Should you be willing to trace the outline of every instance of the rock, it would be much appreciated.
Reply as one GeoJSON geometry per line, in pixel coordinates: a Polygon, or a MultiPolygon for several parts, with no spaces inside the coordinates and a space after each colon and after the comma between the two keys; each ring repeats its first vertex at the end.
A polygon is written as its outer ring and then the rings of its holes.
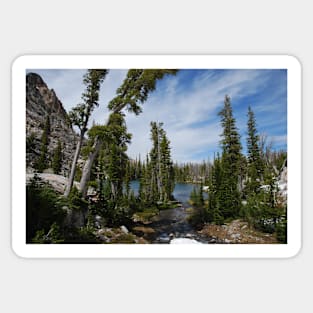
{"type": "Polygon", "coordinates": [[[127,228],[123,225],[120,227],[120,229],[123,233],[128,234],[129,232],[127,228]]]}
{"type": "Polygon", "coordinates": [[[170,242],[171,239],[170,238],[167,234],[162,234],[158,239],[158,241],[162,243],[166,243],[170,242]]]}
{"type": "Polygon", "coordinates": [[[46,121],[46,117],[49,116],[50,122],[50,134],[48,138],[48,153],[51,158],[59,140],[61,141],[63,158],[61,171],[66,177],[70,169],[78,138],[71,125],[70,125],[68,116],[61,102],[57,97],[53,89],[49,89],[47,85],[39,75],[35,73],[28,73],[26,77],[26,136],[28,145],[26,155],[26,163],[28,168],[34,168],[34,165],[40,154],[41,144],[41,138],[46,121]]]}
{"type": "Polygon", "coordinates": [[[235,234],[231,234],[231,238],[237,240],[235,239],[240,239],[241,237],[242,236],[238,233],[233,233],[235,234]]]}
{"type": "Polygon", "coordinates": [[[228,239],[224,239],[224,243],[228,244],[231,243],[231,240],[228,239]]]}

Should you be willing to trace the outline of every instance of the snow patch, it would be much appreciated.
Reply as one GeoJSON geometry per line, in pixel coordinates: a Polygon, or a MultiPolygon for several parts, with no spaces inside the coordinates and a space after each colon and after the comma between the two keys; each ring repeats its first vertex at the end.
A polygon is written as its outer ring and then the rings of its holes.
{"type": "Polygon", "coordinates": [[[193,239],[185,238],[175,238],[170,241],[170,244],[200,244],[202,243],[198,241],[193,239]]]}

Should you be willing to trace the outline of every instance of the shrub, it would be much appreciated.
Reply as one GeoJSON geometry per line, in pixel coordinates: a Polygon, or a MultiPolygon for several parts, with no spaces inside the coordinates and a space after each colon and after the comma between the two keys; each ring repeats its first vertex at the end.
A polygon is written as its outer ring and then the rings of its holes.
{"type": "Polygon", "coordinates": [[[49,232],[54,222],[55,223],[62,227],[65,215],[65,213],[61,207],[58,203],[59,199],[59,195],[47,184],[43,183],[36,175],[30,183],[26,188],[26,240],[29,244],[35,236],[38,240],[43,231],[45,235],[49,232]],[[42,232],[37,234],[38,231],[42,232]]]}

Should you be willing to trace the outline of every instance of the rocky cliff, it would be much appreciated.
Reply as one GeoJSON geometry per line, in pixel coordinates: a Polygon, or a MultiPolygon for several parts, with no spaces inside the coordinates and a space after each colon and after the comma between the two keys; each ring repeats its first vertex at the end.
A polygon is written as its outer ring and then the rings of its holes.
{"type": "Polygon", "coordinates": [[[61,174],[67,176],[70,168],[76,145],[77,137],[71,126],[66,112],[61,102],[57,97],[53,89],[49,89],[47,85],[39,75],[35,73],[29,73],[26,77],[26,131],[27,149],[26,162],[28,171],[32,171],[34,165],[40,154],[41,144],[41,138],[46,121],[47,116],[49,116],[50,122],[50,132],[48,140],[48,156],[52,160],[53,153],[58,144],[58,140],[60,140],[62,147],[63,160],[62,165],[61,174]]]}

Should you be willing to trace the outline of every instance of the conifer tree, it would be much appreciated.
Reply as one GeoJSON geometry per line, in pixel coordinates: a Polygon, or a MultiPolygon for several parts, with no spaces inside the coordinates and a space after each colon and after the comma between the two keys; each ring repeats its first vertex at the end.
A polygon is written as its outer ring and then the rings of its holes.
{"type": "Polygon", "coordinates": [[[255,116],[250,106],[249,105],[248,112],[248,121],[247,125],[248,127],[247,146],[248,162],[248,178],[247,189],[248,193],[257,193],[261,184],[264,168],[262,160],[261,152],[259,144],[259,137],[257,133],[255,116]]]}
{"type": "Polygon", "coordinates": [[[48,148],[50,132],[50,120],[49,115],[47,115],[45,123],[43,132],[41,138],[41,150],[39,158],[36,163],[35,166],[36,169],[40,172],[49,167],[49,163],[48,148]]]}
{"type": "Polygon", "coordinates": [[[170,143],[163,128],[162,129],[163,123],[151,122],[151,132],[152,148],[147,158],[142,179],[140,181],[141,186],[140,187],[142,197],[147,201],[151,203],[157,203],[155,202],[165,203],[171,199],[175,181],[174,174],[173,163],[171,159],[170,147],[170,143]]]}
{"type": "Polygon", "coordinates": [[[234,119],[230,98],[227,94],[225,97],[223,109],[218,113],[221,118],[221,124],[223,128],[222,138],[221,142],[222,152],[221,164],[222,170],[222,176],[219,201],[221,212],[224,218],[235,217],[238,215],[241,205],[241,197],[239,189],[239,185],[241,173],[240,172],[241,149],[240,136],[237,129],[235,118],[234,119]]]}
{"type": "MultiPolygon", "coordinates": [[[[141,106],[147,99],[150,93],[155,90],[157,81],[162,79],[166,75],[175,75],[177,71],[176,69],[130,69],[127,74],[127,76],[124,80],[121,86],[117,89],[116,96],[112,99],[108,105],[109,110],[113,113],[121,113],[123,109],[125,109],[138,115],[142,110],[141,106]]],[[[80,189],[84,197],[86,195],[87,187],[87,183],[89,179],[93,163],[100,150],[104,140],[100,137],[96,137],[92,148],[85,163],[80,183],[80,189]]]]}
{"type": "Polygon", "coordinates": [[[52,163],[52,167],[55,174],[59,174],[61,170],[62,164],[62,148],[60,140],[58,140],[58,142],[57,146],[54,151],[52,163]]]}
{"type": "MultiPolygon", "coordinates": [[[[111,114],[107,126],[101,126],[103,131],[103,136],[106,134],[105,144],[102,148],[99,160],[101,168],[105,177],[105,181],[107,193],[107,199],[117,202],[123,197],[123,183],[125,183],[125,178],[127,170],[127,165],[129,162],[128,157],[126,153],[127,149],[127,144],[131,141],[131,136],[128,132],[123,114],[117,113],[115,114],[111,114]]],[[[93,128],[89,133],[90,137],[99,136],[101,130],[97,129],[97,135],[93,134],[93,128]]],[[[128,179],[128,190],[129,188],[129,177],[128,179]]]]}
{"type": "Polygon", "coordinates": [[[64,195],[66,197],[68,197],[70,192],[73,185],[75,174],[76,166],[80,153],[85,134],[86,134],[89,120],[94,108],[98,106],[99,95],[100,85],[104,80],[109,70],[103,69],[89,69],[83,78],[83,82],[86,88],[82,95],[82,103],[79,104],[70,111],[69,116],[72,125],[78,126],[80,132],[79,139],[76,146],[76,149],[72,163],[71,170],[67,186],[64,195]]]}
{"type": "Polygon", "coordinates": [[[208,211],[207,218],[209,222],[212,222],[216,224],[222,224],[223,222],[223,217],[221,211],[220,202],[220,198],[224,196],[221,193],[222,172],[220,156],[218,155],[217,154],[217,158],[214,159],[214,161],[213,165],[211,169],[209,180],[209,192],[208,207],[208,211]]]}

